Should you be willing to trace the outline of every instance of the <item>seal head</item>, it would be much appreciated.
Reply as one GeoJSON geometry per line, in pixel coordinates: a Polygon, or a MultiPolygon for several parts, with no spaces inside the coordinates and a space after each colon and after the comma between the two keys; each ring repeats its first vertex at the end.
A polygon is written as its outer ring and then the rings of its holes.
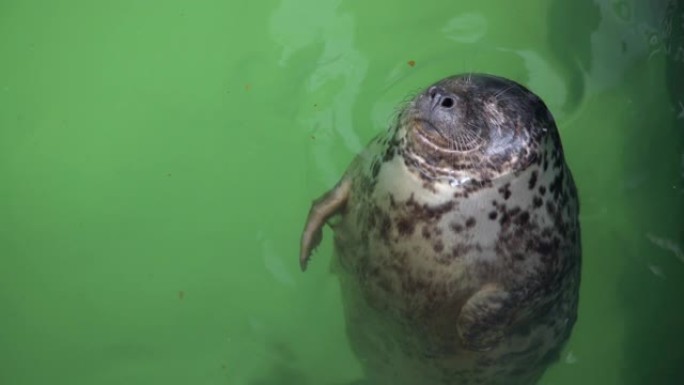
{"type": "Polygon", "coordinates": [[[423,177],[454,180],[489,180],[508,173],[522,171],[539,158],[541,141],[549,126],[556,126],[543,101],[521,85],[499,77],[488,75],[462,75],[443,79],[417,96],[400,114],[395,136],[403,142],[405,157],[423,177]]]}

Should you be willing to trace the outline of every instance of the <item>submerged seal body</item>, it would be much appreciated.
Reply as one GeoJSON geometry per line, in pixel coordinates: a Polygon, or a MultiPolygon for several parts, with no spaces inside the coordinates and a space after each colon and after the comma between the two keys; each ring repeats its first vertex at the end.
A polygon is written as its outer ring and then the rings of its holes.
{"type": "Polygon", "coordinates": [[[337,185],[313,203],[301,240],[300,263],[304,270],[314,247],[320,242],[323,224],[332,219],[336,256],[332,265],[340,280],[349,340],[371,384],[436,385],[534,385],[549,364],[556,360],[576,321],[581,257],[578,195],[564,155],[554,119],[541,99],[518,83],[492,75],[470,74],[446,78],[427,88],[403,108],[392,128],[377,138],[355,159],[337,185]]]}

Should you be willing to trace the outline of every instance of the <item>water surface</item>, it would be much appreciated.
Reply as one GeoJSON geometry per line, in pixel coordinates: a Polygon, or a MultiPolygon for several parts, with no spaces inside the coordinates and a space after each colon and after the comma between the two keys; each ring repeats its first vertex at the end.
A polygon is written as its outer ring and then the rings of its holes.
{"type": "Polygon", "coordinates": [[[542,385],[683,384],[684,253],[684,8],[675,0],[648,1],[608,0],[491,2],[437,1],[418,3],[319,0],[209,1],[77,1],[50,2],[6,0],[0,4],[0,343],[0,383],[10,385],[139,384],[342,385],[362,375],[345,339],[338,285],[327,269],[331,251],[330,232],[306,275],[297,269],[298,239],[310,201],[335,183],[351,159],[375,134],[385,129],[400,103],[432,81],[459,72],[491,72],[525,83],[545,100],[558,121],[567,156],[581,194],[584,255],[579,322],[561,360],[546,373],[542,385]]]}

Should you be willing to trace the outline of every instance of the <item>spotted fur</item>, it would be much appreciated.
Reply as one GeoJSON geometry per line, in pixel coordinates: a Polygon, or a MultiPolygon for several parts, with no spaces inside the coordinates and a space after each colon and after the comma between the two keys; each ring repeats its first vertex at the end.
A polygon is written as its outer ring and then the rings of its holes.
{"type": "Polygon", "coordinates": [[[578,197],[554,121],[543,102],[523,86],[495,76],[469,74],[444,79],[414,98],[387,133],[377,138],[355,159],[336,189],[347,188],[336,200],[322,198],[312,208],[302,245],[303,267],[315,242],[305,241],[305,236],[321,229],[312,218],[340,215],[334,226],[336,257],[332,263],[341,283],[349,339],[372,384],[425,385],[533,385],[557,356],[571,332],[577,316],[581,252],[578,197]]]}

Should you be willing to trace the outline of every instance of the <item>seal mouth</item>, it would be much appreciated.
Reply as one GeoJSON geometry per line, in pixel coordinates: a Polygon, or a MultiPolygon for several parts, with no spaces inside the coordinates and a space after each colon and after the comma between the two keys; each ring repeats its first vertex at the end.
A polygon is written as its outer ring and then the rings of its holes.
{"type": "Polygon", "coordinates": [[[457,139],[451,134],[443,132],[434,123],[427,119],[413,116],[409,121],[410,127],[407,133],[407,151],[405,155],[410,163],[414,165],[420,174],[425,176],[429,179],[439,178],[443,177],[452,180],[459,175],[464,178],[472,177],[466,170],[474,168],[480,158],[477,153],[480,148],[479,145],[466,147],[459,143],[457,139]]]}
{"type": "Polygon", "coordinates": [[[434,124],[430,120],[422,118],[413,118],[413,125],[412,134],[420,143],[421,147],[426,146],[431,149],[438,152],[455,155],[460,154],[464,155],[478,151],[485,141],[477,135],[473,133],[460,133],[456,135],[450,135],[443,132],[434,124]]]}

